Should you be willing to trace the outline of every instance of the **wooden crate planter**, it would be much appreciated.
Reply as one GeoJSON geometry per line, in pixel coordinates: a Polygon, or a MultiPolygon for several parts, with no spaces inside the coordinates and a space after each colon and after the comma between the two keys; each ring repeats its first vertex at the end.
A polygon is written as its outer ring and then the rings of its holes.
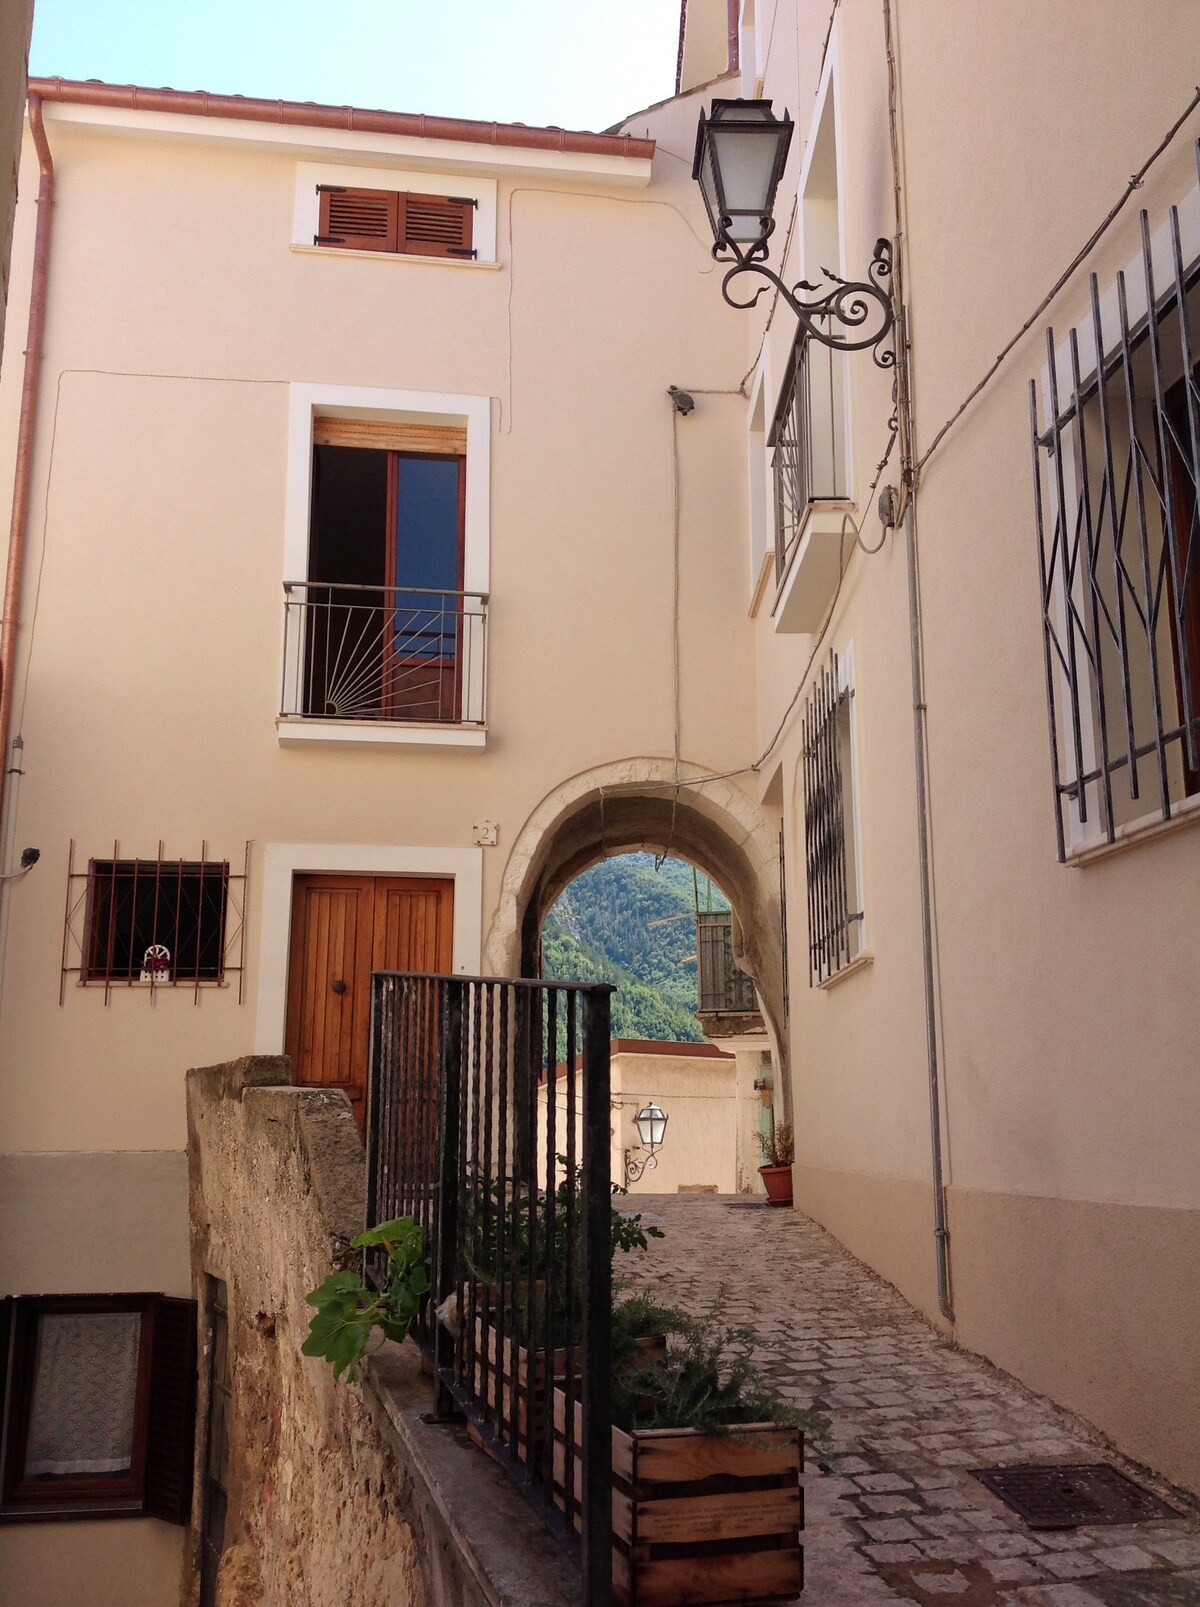
{"type": "MultiPolygon", "coordinates": [[[[797,1596],[803,1587],[803,1560],[799,1536],[803,1523],[803,1495],[800,1479],[804,1443],[800,1431],[769,1425],[739,1426],[736,1437],[705,1435],[691,1429],[612,1431],[613,1487],[613,1590],[620,1607],[676,1607],[680,1604],[753,1601],[797,1596]]],[[[555,1390],[554,1503],[564,1507],[566,1397],[555,1390]]],[[[579,1527],[578,1502],[582,1484],[580,1457],[574,1454],[575,1523],[579,1527]]],[[[575,1405],[575,1439],[581,1437],[581,1406],[575,1405]]]]}
{"type": "MultiPolygon", "coordinates": [[[[490,1422],[498,1428],[503,1423],[516,1425],[516,1443],[511,1447],[521,1460],[525,1460],[528,1447],[528,1391],[531,1373],[534,1392],[533,1455],[536,1460],[544,1439],[546,1390],[548,1371],[547,1352],[540,1348],[530,1349],[512,1341],[507,1333],[502,1341],[496,1328],[482,1318],[476,1318],[473,1390],[490,1422]]],[[[552,1352],[549,1364],[551,1379],[565,1378],[569,1353],[565,1348],[552,1352]]]]}

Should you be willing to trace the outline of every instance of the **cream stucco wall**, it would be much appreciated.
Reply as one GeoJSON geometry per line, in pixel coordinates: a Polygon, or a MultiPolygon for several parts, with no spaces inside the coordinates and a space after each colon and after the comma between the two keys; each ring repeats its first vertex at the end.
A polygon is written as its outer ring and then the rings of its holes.
{"type": "MultiPolygon", "coordinates": [[[[7,887],[0,931],[0,1179],[10,1232],[1,1266],[4,1290],[177,1289],[187,1253],[184,1070],[281,1045],[280,990],[288,943],[287,879],[299,868],[453,876],[456,970],[478,971],[510,849],[542,801],[568,778],[639,755],[657,765],[674,756],[720,774],[751,761],[752,644],[737,589],[743,463],[734,431],[743,335],[719,315],[697,196],[671,150],[688,139],[696,108],[683,101],[645,115],[667,149],[650,164],[374,137],[231,126],[204,119],[46,109],[58,188],[14,698],[25,772],[10,790],[9,853],[39,847],[36,870],[7,887]],[[298,395],[378,402],[378,392],[449,396],[470,420],[468,521],[489,594],[487,744],[473,749],[283,744],[277,732],[290,494],[298,453],[288,434],[298,395]],[[68,973],[59,1003],[70,843],[78,871],[94,856],[190,858],[226,858],[238,874],[249,843],[241,985],[191,990],[83,987],[68,973]],[[434,264],[292,248],[298,167],[424,170],[453,193],[456,154],[469,184],[495,198],[496,263],[434,264]],[[735,393],[676,426],[668,385],[735,393]],[[498,822],[498,846],[476,846],[478,820],[498,822]],[[65,1217],[90,1211],[87,1228],[63,1237],[65,1217]],[[670,623],[678,574],[679,631],[670,623]]],[[[90,1525],[70,1525],[50,1565],[45,1531],[9,1526],[0,1540],[15,1600],[41,1571],[46,1590],[82,1604],[163,1599],[162,1578],[178,1570],[179,1536],[164,1525],[121,1524],[127,1567],[86,1585],[90,1525]]],[[[36,194],[36,162],[27,140],[16,223],[8,343],[0,394],[0,502],[10,495],[36,194]]]]}
{"type": "MultiPolygon", "coordinates": [[[[845,539],[841,585],[822,639],[780,631],[774,574],[755,590],[771,515],[760,433],[772,417],[795,327],[786,310],[726,308],[689,169],[699,94],[632,117],[628,131],[660,140],[649,174],[464,154],[463,167],[496,183],[496,264],[453,267],[292,250],[297,163],[321,161],[320,136],[209,127],[202,118],[50,116],[59,185],[16,698],[25,759],[9,841],[41,847],[42,863],[8,890],[0,1005],[4,1085],[0,1145],[27,1200],[43,1197],[52,1156],[183,1149],[183,1070],[253,1048],[268,954],[278,979],[280,899],[264,898],[269,845],[337,845],[426,868],[440,855],[478,854],[471,890],[488,955],[514,954],[520,917],[551,836],[594,813],[583,852],[595,851],[613,786],[662,792],[674,756],[722,780],[694,811],[745,853],[765,928],[774,909],[766,842],[782,823],[787,863],[790,1013],[781,1053],[798,1130],[797,1199],[930,1315],[937,1315],[907,572],[903,533],[882,537],[869,487],[888,445],[893,379],[860,353],[847,364],[847,505],[873,555],[845,539]],[[486,747],[470,751],[280,745],[277,730],[291,404],[297,386],[473,397],[487,417],[490,674],[486,747]],[[59,986],[68,843],[80,859],[107,852],[250,855],[243,1002],[236,988],[158,993],[59,986]],[[800,710],[831,648],[853,661],[854,788],[867,958],[829,988],[808,987],[800,710]],[[696,411],[674,419],[667,385],[693,391],[696,411]],[[499,821],[499,845],[476,850],[474,824],[499,821]]],[[[1047,321],[1064,330],[1137,250],[1139,207],[1155,228],[1196,181],[1194,115],[1137,194],[922,469],[915,504],[929,762],[936,1030],[955,1330],[960,1339],[1086,1414],[1163,1473],[1200,1486],[1198,1401],[1179,1390],[1195,1347],[1184,1297],[1200,1210],[1194,1082],[1200,1013],[1191,931],[1200,884],[1200,832],[1192,824],[1080,868],[1055,859],[1030,461],[1027,388],[1043,364],[1047,321]],[[1094,1333],[1120,1336],[1099,1358],[1094,1333]]],[[[951,8],[936,0],[895,0],[897,115],[917,450],[922,451],[1054,282],[1192,95],[1200,16],[1189,0],[1135,8],[1114,0],[951,8]]],[[[843,0],[832,16],[786,0],[742,23],[767,93],[797,119],[771,260],[787,274],[863,274],[877,238],[896,234],[883,13],[876,0],[843,0]],[[838,263],[818,260],[800,190],[821,116],[839,154],[838,263]]],[[[26,150],[0,411],[0,476],[10,477],[32,225],[32,154],[26,150]]],[[[345,135],[330,141],[330,162],[453,172],[454,148],[345,135]]],[[[120,1277],[125,1250],[114,1241],[94,1261],[96,1280],[120,1277]]],[[[45,1277],[78,1275],[65,1250],[45,1277]]],[[[775,936],[750,934],[769,961],[775,936]]]]}
{"type": "MultiPolygon", "coordinates": [[[[1194,1355],[1195,1316],[1185,1307],[1200,1215],[1195,1078],[1200,1012],[1191,929],[1200,881],[1200,833],[1188,825],[1078,869],[1056,863],[1029,444],[1029,382],[1040,375],[1049,321],[1062,333],[1086,314],[1090,270],[1103,291],[1139,249],[1138,209],[1146,207],[1152,231],[1196,184],[1195,113],[1125,210],[923,468],[915,503],[928,730],[937,1031],[955,1331],[960,1339],[1090,1416],[1136,1454],[1185,1482],[1200,1483],[1195,1392],[1179,1388],[1194,1355]]],[[[905,259],[918,454],[1036,307],[1193,95],[1200,15],[1183,0],[1153,6],[1011,3],[983,10],[904,0],[894,4],[905,259]]],[[[871,960],[825,990],[808,987],[800,727],[793,717],[762,772],[764,799],[782,799],[789,870],[791,1053],[798,1132],[797,1200],[937,1318],[904,534],[895,532],[872,557],[847,544],[844,579],[816,660],[852,650],[865,945],[871,960]]],[[[785,235],[822,106],[830,106],[839,156],[841,273],[861,278],[877,236],[895,234],[883,16],[879,5],[844,0],[830,23],[785,0],[757,24],[766,95],[792,112],[798,129],[775,214],[785,235]]],[[[868,546],[882,538],[867,489],[886,445],[892,380],[862,356],[850,358],[849,499],[868,546]]],[[[754,617],[760,741],[766,745],[803,680],[815,638],[777,633],[770,575],[754,617]]],[[[764,333],[767,296],[757,314],[741,315],[768,426],[795,326],[781,306],[764,333]]],[[[789,283],[810,270],[801,203],[786,258],[789,283]]],[[[895,455],[881,481],[900,484],[895,455]]]]}
{"type": "MultiPolygon", "coordinates": [[[[630,1196],[696,1191],[731,1193],[748,1191],[751,1178],[744,1161],[748,1149],[756,1146],[758,1098],[751,1088],[747,1095],[737,1058],[700,1047],[691,1055],[685,1043],[629,1048],[627,1040],[614,1040],[611,1064],[611,1177],[624,1183],[630,1196]],[[626,1153],[637,1166],[647,1159],[634,1119],[651,1100],[668,1116],[664,1142],[652,1166],[635,1180],[625,1175],[626,1153]]],[[[567,1097],[561,1078],[555,1089],[555,1131],[562,1135],[567,1117],[567,1097]]],[[[548,1114],[548,1088],[539,1089],[538,1154],[544,1152],[548,1114]]],[[[582,1108],[576,1108],[576,1152],[582,1154],[582,1108]]]]}
{"type": "MultiPolygon", "coordinates": [[[[664,158],[641,193],[580,179],[500,180],[499,270],[296,253],[289,247],[296,157],[275,152],[90,129],[49,115],[59,189],[17,698],[26,757],[12,840],[42,848],[38,870],[13,889],[3,1000],[5,1048],[16,1084],[0,1118],[9,1152],[182,1147],[182,1068],[252,1048],[261,946],[281,939],[262,930],[264,847],[277,842],[355,845],[395,871],[397,846],[483,858],[482,917],[495,898],[506,848],[540,798],[565,776],[629,753],[672,752],[673,428],[668,383],[736,388],[740,335],[717,316],[691,188],[664,158]],[[487,752],[282,748],[277,737],[289,394],[297,384],[461,394],[481,398],[490,427],[490,682],[487,752]],[[236,868],[250,839],[245,1002],[232,989],[187,992],[116,990],[110,1000],[68,976],[64,1005],[56,1003],[69,840],[81,863],[120,840],[122,854],[198,855],[201,840],[236,868]],[[472,826],[481,817],[500,822],[500,847],[478,855],[472,826]],[[643,266],[662,258],[682,265],[667,285],[643,266]]],[[[741,496],[735,451],[720,406],[680,427],[677,446],[688,494],[680,510],[682,752],[719,772],[751,757],[741,720],[753,673],[747,653],[714,657],[710,620],[723,620],[726,641],[750,640],[733,594],[739,555],[724,538],[741,496]]],[[[674,106],[656,115],[670,137],[692,114],[674,106]]],[[[32,219],[21,209],[17,260],[27,266],[32,219]]],[[[15,373],[0,398],[6,430],[15,414],[15,373]]]]}

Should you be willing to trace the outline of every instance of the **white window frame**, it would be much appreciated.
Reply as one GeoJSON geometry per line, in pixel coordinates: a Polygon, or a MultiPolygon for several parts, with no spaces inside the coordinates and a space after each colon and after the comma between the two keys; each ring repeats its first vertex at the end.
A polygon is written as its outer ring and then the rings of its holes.
{"type": "MultiPolygon", "coordinates": [[[[490,480],[491,398],[487,396],[294,383],[290,386],[282,580],[289,583],[308,579],[314,421],[318,416],[424,425],[466,427],[466,438],[463,591],[487,597],[490,577],[490,480]]],[[[316,742],[482,750],[486,745],[486,726],[460,727],[449,725],[402,727],[375,721],[324,721],[304,716],[279,716],[276,723],[280,743],[316,742]]],[[[281,684],[294,684],[301,645],[297,632],[290,647],[280,644],[281,684]]],[[[472,673],[483,677],[485,664],[481,661],[472,673]]],[[[482,700],[482,685],[471,694],[482,700]]]]}

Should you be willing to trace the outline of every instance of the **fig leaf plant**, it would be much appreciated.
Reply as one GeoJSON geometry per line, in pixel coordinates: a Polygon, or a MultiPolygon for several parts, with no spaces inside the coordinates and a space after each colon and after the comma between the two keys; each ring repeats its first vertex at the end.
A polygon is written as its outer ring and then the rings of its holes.
{"type": "Polygon", "coordinates": [[[386,1340],[403,1341],[429,1288],[422,1231],[411,1218],[403,1217],[377,1225],[351,1240],[352,1247],[361,1249],[383,1247],[388,1257],[387,1277],[380,1291],[368,1287],[356,1271],[346,1270],[332,1273],[305,1298],[316,1310],[301,1349],[303,1355],[328,1359],[338,1381],[345,1375],[350,1383],[358,1383],[360,1367],[374,1328],[381,1331],[380,1345],[386,1340]]]}

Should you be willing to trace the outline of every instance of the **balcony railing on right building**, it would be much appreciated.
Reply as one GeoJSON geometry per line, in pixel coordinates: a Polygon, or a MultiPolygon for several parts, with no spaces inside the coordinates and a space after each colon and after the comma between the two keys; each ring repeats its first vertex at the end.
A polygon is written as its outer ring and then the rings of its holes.
{"type": "Polygon", "coordinates": [[[768,442],[773,451],[777,575],[782,575],[803,532],[810,506],[815,502],[844,500],[848,492],[844,435],[845,382],[844,355],[801,335],[794,345],[768,442]]]}
{"type": "Polygon", "coordinates": [[[760,1030],[762,1025],[753,979],[737,967],[733,956],[732,913],[727,911],[696,912],[696,930],[698,977],[698,1017],[707,1036],[713,1038],[760,1030]]]}
{"type": "Polygon", "coordinates": [[[281,715],[314,719],[483,725],[485,717],[487,627],[487,595],[478,593],[304,582],[285,582],[285,643],[281,715]]]}

